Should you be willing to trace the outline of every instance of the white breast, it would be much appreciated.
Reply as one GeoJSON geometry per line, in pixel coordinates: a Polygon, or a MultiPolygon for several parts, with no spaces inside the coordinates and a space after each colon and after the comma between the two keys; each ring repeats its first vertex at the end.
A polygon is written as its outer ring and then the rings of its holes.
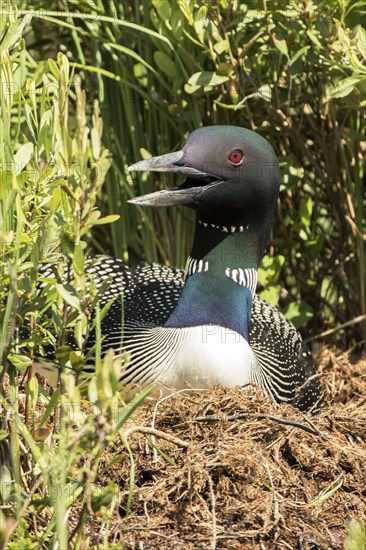
{"type": "Polygon", "coordinates": [[[218,385],[228,387],[247,384],[253,381],[253,373],[256,361],[248,342],[239,334],[231,330],[215,325],[206,325],[186,328],[155,327],[147,330],[142,338],[137,338],[134,346],[131,340],[128,346],[132,360],[126,372],[129,382],[137,382],[135,377],[139,372],[140,383],[158,382],[171,388],[182,389],[187,387],[198,388],[206,388],[218,385]]]}

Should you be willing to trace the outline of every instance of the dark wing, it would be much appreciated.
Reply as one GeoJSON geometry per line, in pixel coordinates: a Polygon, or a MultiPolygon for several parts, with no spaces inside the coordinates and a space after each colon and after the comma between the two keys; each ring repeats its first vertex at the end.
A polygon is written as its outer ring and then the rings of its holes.
{"type": "MultiPolygon", "coordinates": [[[[131,268],[121,260],[108,259],[109,268],[113,265],[113,271],[106,273],[104,269],[105,258],[100,257],[93,259],[92,270],[88,265],[86,271],[93,278],[95,286],[100,287],[99,279],[107,274],[112,282],[100,303],[101,307],[113,299],[113,302],[101,323],[101,332],[103,336],[102,351],[106,352],[109,348],[113,348],[117,354],[121,354],[132,340],[140,338],[145,329],[163,325],[175,307],[184,283],[184,272],[179,269],[166,267],[156,263],[144,264],[139,264],[135,267],[131,268]]],[[[92,332],[86,343],[86,350],[90,349],[95,343],[95,332],[92,332]]]]}
{"type": "Polygon", "coordinates": [[[276,308],[257,296],[253,301],[250,331],[250,345],[257,359],[260,366],[257,383],[266,390],[277,401],[285,401],[290,402],[298,409],[305,412],[309,411],[316,412],[321,408],[321,392],[320,385],[310,351],[303,348],[301,336],[291,322],[286,319],[276,308]]]}

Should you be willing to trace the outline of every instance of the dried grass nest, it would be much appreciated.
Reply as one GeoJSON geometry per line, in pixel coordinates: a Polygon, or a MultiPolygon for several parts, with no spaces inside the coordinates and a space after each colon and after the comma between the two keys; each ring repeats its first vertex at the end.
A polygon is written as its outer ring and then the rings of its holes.
{"type": "MultiPolygon", "coordinates": [[[[148,400],[137,410],[132,421],[126,428],[126,434],[134,457],[135,479],[132,501],[126,517],[131,467],[130,458],[117,463],[101,476],[100,483],[117,482],[122,491],[118,515],[108,538],[126,549],[205,549],[212,548],[235,549],[343,549],[349,522],[352,518],[365,521],[366,512],[366,357],[352,364],[342,352],[323,347],[318,354],[317,362],[325,392],[326,405],[320,415],[309,419],[287,405],[276,407],[256,390],[245,394],[239,389],[219,389],[188,393],[176,393],[160,401],[148,400]],[[300,427],[278,423],[270,415],[301,423],[316,432],[309,433],[300,427]],[[208,421],[213,416],[217,419],[208,421]]],[[[90,540],[98,545],[98,536],[93,540],[93,518],[88,525],[90,540]]],[[[105,458],[107,464],[113,457],[108,451],[105,458]]],[[[94,533],[100,533],[100,525],[94,533]]]]}

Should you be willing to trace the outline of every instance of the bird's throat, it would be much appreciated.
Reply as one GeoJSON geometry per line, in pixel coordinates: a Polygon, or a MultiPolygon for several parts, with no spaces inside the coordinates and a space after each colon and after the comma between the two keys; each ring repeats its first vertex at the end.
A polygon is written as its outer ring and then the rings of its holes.
{"type": "Polygon", "coordinates": [[[212,275],[227,274],[227,270],[246,269],[257,270],[263,252],[259,250],[257,233],[250,225],[240,224],[233,226],[227,226],[209,223],[198,220],[196,224],[195,236],[190,258],[197,261],[202,261],[207,271],[210,271],[212,275]]]}
{"type": "Polygon", "coordinates": [[[258,255],[255,232],[248,226],[242,225],[227,227],[198,221],[192,251],[186,265],[186,281],[176,307],[165,325],[172,327],[207,326],[213,323],[226,329],[241,334],[248,342],[252,301],[256,286],[257,279],[258,255]]]}

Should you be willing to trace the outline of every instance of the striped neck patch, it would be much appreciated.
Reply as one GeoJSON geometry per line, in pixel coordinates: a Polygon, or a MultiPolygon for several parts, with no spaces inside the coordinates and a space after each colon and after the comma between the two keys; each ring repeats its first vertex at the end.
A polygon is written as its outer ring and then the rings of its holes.
{"type": "Polygon", "coordinates": [[[209,228],[219,230],[225,233],[230,233],[230,234],[238,232],[240,233],[245,231],[244,230],[250,229],[248,225],[233,226],[227,227],[229,226],[221,226],[210,223],[205,222],[199,219],[198,222],[202,227],[209,228]]]}
{"type": "Polygon", "coordinates": [[[254,295],[256,291],[257,281],[258,276],[257,274],[257,270],[253,268],[226,268],[225,275],[233,280],[240,285],[246,287],[251,291],[252,295],[254,295]]]}
{"type": "MultiPolygon", "coordinates": [[[[256,291],[257,281],[257,270],[254,268],[228,268],[228,266],[225,270],[225,275],[233,280],[240,285],[248,288],[254,296],[256,291]]],[[[205,260],[200,259],[200,260],[193,258],[189,256],[186,263],[185,270],[185,278],[187,278],[195,273],[204,272],[209,272],[209,262],[205,260]]]]}
{"type": "Polygon", "coordinates": [[[207,272],[209,268],[209,262],[207,261],[202,260],[198,260],[189,256],[186,263],[185,270],[185,276],[186,278],[195,273],[202,272],[204,271],[207,272]]]}

